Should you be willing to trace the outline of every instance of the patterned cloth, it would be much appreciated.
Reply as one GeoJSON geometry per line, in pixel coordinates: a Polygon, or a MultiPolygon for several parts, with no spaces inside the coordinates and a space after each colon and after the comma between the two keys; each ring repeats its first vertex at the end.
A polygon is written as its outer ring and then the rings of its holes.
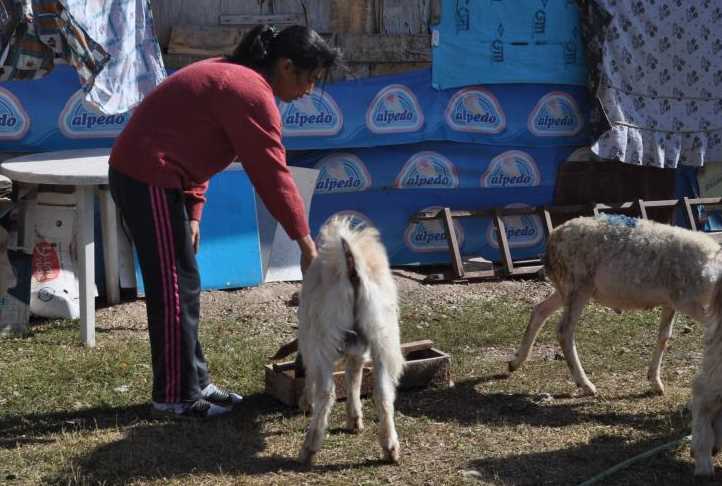
{"type": "Polygon", "coordinates": [[[706,162],[722,162],[722,28],[722,0],[577,0],[582,8],[582,27],[587,43],[590,84],[599,104],[591,119],[596,141],[591,148],[600,157],[638,165],[673,168],[679,165],[701,166],[706,162]]]}
{"type": "Polygon", "coordinates": [[[85,99],[106,114],[114,114],[125,113],[140,103],[144,96],[157,86],[166,76],[159,44],[154,31],[152,13],[148,0],[63,0],[77,21],[111,56],[110,61],[100,73],[85,99]]]}
{"type": "Polygon", "coordinates": [[[0,19],[7,17],[3,31],[7,40],[7,45],[0,45],[0,58],[2,62],[0,69],[0,81],[43,78],[53,68],[56,62],[63,61],[73,66],[77,70],[82,85],[88,90],[92,87],[95,77],[102,69],[110,55],[98,44],[90,38],[60,1],[56,0],[3,0],[0,19]]]}

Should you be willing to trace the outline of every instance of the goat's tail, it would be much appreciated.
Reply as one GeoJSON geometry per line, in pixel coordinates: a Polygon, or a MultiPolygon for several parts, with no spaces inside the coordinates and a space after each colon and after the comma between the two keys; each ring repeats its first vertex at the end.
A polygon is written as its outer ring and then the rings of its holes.
{"type": "MultiPolygon", "coordinates": [[[[385,250],[379,239],[378,231],[368,227],[359,230],[341,231],[339,237],[346,267],[348,280],[353,289],[353,331],[358,339],[366,342],[371,352],[374,365],[382,368],[389,374],[395,386],[399,382],[405,362],[401,349],[398,320],[397,292],[389,266],[385,250]]],[[[348,222],[342,221],[338,223],[347,226],[348,222]]]]}

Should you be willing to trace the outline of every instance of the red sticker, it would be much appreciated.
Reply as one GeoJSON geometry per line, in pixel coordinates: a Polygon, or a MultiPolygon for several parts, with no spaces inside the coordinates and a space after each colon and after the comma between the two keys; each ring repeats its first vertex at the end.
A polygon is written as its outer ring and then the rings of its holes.
{"type": "Polygon", "coordinates": [[[60,260],[55,246],[49,242],[45,241],[41,241],[36,244],[33,250],[32,261],[32,273],[33,279],[39,282],[44,282],[52,280],[58,277],[60,273],[60,260]]]}

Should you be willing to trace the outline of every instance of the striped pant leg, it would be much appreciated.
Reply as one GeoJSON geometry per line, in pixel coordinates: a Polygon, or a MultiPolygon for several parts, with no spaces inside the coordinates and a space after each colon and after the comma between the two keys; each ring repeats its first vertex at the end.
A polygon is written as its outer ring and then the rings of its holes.
{"type": "Polygon", "coordinates": [[[198,338],[198,327],[200,304],[200,278],[190,236],[190,230],[182,191],[148,185],[123,175],[111,169],[110,176],[111,191],[133,238],[144,282],[153,372],[153,401],[171,403],[182,401],[193,401],[200,398],[200,390],[208,384],[208,369],[198,338]]]}

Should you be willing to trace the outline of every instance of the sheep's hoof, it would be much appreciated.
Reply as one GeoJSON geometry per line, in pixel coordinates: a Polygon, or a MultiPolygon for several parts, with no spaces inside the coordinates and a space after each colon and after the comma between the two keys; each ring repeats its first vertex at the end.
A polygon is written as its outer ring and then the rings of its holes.
{"type": "Polygon", "coordinates": [[[663,385],[655,383],[652,387],[652,393],[659,396],[663,396],[665,393],[665,389],[663,385]]]}
{"type": "Polygon", "coordinates": [[[398,443],[397,443],[388,448],[389,449],[384,448],[384,456],[386,461],[391,463],[398,464],[400,457],[400,447],[398,443]]]}
{"type": "Polygon", "coordinates": [[[520,363],[515,363],[515,361],[509,361],[508,364],[508,371],[509,373],[513,373],[515,371],[520,367],[520,363]]]}
{"type": "Polygon", "coordinates": [[[317,451],[312,451],[308,448],[304,447],[301,452],[298,459],[301,464],[307,467],[313,466],[314,459],[317,451]]]}
{"type": "Polygon", "coordinates": [[[596,387],[592,384],[587,384],[589,385],[582,385],[578,386],[576,396],[578,397],[591,396],[595,396],[597,393],[596,387]]]}

